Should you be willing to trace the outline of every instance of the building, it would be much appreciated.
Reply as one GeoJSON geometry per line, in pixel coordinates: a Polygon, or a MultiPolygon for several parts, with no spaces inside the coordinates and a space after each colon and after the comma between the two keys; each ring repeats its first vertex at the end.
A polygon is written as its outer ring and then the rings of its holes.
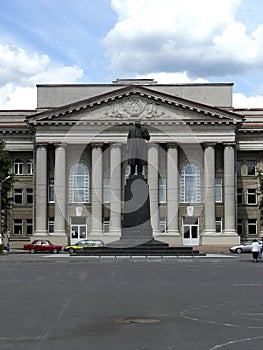
{"type": "Polygon", "coordinates": [[[144,169],[149,188],[153,233],[156,238],[173,246],[189,245],[216,246],[229,246],[250,238],[263,236],[258,200],[256,168],[263,168],[263,109],[235,110],[232,106],[232,83],[198,84],[159,84],[151,79],[119,79],[110,84],[54,85],[37,85],[37,110],[0,111],[0,137],[4,139],[14,161],[13,171],[17,179],[13,192],[14,201],[13,208],[6,213],[8,230],[11,244],[44,237],[65,245],[86,237],[102,239],[106,243],[118,239],[121,233],[121,225],[125,179],[128,175],[126,141],[129,128],[138,119],[150,131],[151,139],[148,143],[148,166],[144,169]]]}

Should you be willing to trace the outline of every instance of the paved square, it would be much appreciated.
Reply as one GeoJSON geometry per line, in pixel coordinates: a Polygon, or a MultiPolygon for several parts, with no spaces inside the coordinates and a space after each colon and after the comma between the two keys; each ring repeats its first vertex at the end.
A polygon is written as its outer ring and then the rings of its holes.
{"type": "Polygon", "coordinates": [[[164,350],[207,350],[260,349],[263,340],[262,263],[255,264],[251,262],[250,256],[240,259],[122,259],[85,260],[50,258],[40,256],[36,260],[14,261],[3,260],[0,264],[1,273],[0,326],[0,349],[25,350],[67,350],[71,349],[108,350],[135,350],[139,349],[164,350]]]}

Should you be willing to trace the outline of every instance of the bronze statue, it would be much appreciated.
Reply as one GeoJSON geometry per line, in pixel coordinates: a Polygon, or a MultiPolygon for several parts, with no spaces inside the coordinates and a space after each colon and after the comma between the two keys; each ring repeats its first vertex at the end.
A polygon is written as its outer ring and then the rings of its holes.
{"type": "Polygon", "coordinates": [[[136,121],[134,126],[130,129],[127,138],[127,149],[129,154],[128,163],[131,168],[131,175],[134,175],[136,167],[137,165],[137,174],[142,175],[143,170],[143,166],[147,164],[147,148],[145,140],[149,141],[150,137],[149,133],[147,129],[142,127],[140,121],[136,121]]]}

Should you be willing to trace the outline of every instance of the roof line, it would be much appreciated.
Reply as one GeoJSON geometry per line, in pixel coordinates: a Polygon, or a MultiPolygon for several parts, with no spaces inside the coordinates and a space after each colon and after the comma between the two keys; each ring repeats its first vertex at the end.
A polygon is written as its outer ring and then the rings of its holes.
{"type": "Polygon", "coordinates": [[[90,104],[93,102],[105,99],[115,98],[118,95],[128,93],[132,91],[139,92],[140,90],[152,95],[158,96],[159,99],[161,95],[165,99],[176,99],[182,104],[189,104],[198,108],[212,110],[217,111],[222,114],[222,113],[228,115],[233,116],[236,118],[243,119],[244,117],[232,112],[222,109],[197,102],[191,100],[185,99],[176,95],[173,95],[154,90],[151,89],[151,88],[139,85],[135,85],[130,85],[102,94],[91,97],[87,99],[82,100],[65,105],[40,112],[26,117],[27,120],[33,119],[34,117],[38,117],[42,115],[45,116],[61,113],[63,111],[67,112],[68,110],[81,108],[81,106],[90,104]]]}

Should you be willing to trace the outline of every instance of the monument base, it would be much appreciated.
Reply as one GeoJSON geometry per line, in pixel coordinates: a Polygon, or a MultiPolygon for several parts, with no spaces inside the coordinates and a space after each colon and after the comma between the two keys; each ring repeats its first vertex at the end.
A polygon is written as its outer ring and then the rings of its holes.
{"type": "Polygon", "coordinates": [[[147,183],[143,175],[130,175],[126,182],[124,196],[124,209],[121,232],[121,237],[118,241],[112,242],[106,246],[120,248],[124,247],[153,246],[160,246],[162,247],[169,246],[168,244],[154,239],[150,216],[150,208],[149,191],[147,183]]]}

